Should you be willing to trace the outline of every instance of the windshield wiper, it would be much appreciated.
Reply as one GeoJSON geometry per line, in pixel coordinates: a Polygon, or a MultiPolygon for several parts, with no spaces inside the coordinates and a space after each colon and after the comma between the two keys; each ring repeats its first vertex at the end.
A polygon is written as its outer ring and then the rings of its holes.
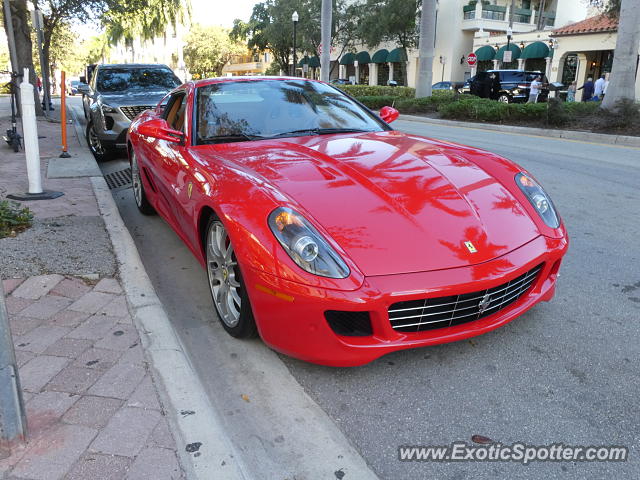
{"type": "Polygon", "coordinates": [[[257,135],[252,135],[241,133],[235,133],[237,134],[221,135],[215,136],[202,139],[203,144],[207,144],[228,143],[235,142],[248,141],[260,139],[264,139],[265,137],[257,135]]]}
{"type": "Polygon", "coordinates": [[[276,138],[292,136],[313,135],[333,134],[340,133],[357,133],[372,132],[375,130],[371,130],[352,128],[311,128],[309,129],[303,129],[285,132],[274,135],[266,138],[276,138]]]}

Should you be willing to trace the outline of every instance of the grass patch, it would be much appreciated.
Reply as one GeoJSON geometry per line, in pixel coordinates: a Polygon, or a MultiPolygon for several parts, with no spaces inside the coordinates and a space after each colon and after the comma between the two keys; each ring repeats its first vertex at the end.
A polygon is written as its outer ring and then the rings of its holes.
{"type": "Polygon", "coordinates": [[[18,202],[11,202],[7,200],[0,201],[0,238],[14,236],[18,233],[30,227],[33,219],[33,215],[27,206],[23,208],[18,202]]]}

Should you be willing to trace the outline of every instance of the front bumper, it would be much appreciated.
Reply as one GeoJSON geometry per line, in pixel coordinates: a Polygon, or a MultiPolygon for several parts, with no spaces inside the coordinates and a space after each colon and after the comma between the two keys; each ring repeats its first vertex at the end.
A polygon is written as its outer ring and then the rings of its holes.
{"type": "Polygon", "coordinates": [[[500,327],[522,314],[540,301],[550,301],[554,295],[561,260],[568,247],[567,238],[554,239],[540,236],[523,246],[503,256],[479,265],[436,271],[372,277],[367,277],[361,287],[354,291],[339,291],[306,286],[292,282],[249,268],[243,272],[257,325],[263,341],[277,351],[309,362],[332,366],[355,366],[368,363],[383,355],[394,351],[456,341],[479,335],[500,327]],[[388,314],[388,307],[396,302],[462,294],[491,288],[515,278],[540,264],[544,264],[529,292],[510,305],[485,318],[455,326],[412,333],[400,332],[392,329],[388,314]],[[331,329],[324,316],[326,310],[369,311],[373,334],[359,337],[338,335],[331,329]]]}

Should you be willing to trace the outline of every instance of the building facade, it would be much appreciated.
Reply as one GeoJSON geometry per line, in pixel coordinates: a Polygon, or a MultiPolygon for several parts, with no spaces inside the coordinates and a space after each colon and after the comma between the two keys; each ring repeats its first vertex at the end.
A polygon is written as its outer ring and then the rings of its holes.
{"type": "MultiPolygon", "coordinates": [[[[582,0],[516,0],[513,12],[511,12],[511,0],[439,0],[437,10],[435,53],[433,71],[433,82],[446,81],[462,82],[474,74],[474,70],[466,62],[467,55],[482,46],[501,42],[499,48],[507,44],[506,34],[513,14],[513,35],[521,41],[520,37],[548,43],[550,34],[554,29],[586,18],[590,10],[582,0]]],[[[356,47],[355,51],[339,56],[334,52],[331,58],[340,68],[333,68],[332,78],[344,78],[356,83],[378,85],[394,81],[401,85],[415,86],[418,72],[418,52],[416,48],[405,52],[392,43],[378,45],[374,50],[362,45],[356,47]]],[[[480,66],[485,69],[494,67],[493,61],[480,66]]],[[[540,55],[540,53],[531,49],[530,54],[540,55]]],[[[513,68],[518,68],[518,62],[513,61],[513,68]]],[[[542,65],[538,57],[537,66],[542,65]]]]}

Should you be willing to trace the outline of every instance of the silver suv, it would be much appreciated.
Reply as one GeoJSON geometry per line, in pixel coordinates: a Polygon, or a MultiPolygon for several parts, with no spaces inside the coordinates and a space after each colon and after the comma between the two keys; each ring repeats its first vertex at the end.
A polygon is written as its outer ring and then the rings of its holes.
{"type": "Polygon", "coordinates": [[[142,111],[152,108],[170,91],[182,83],[168,66],[159,64],[106,64],[97,66],[93,72],[89,85],[81,84],[78,89],[83,95],[83,105],[85,117],[88,121],[86,135],[88,144],[94,156],[100,161],[105,160],[112,156],[117,148],[125,148],[127,130],[132,120],[142,111]]]}

